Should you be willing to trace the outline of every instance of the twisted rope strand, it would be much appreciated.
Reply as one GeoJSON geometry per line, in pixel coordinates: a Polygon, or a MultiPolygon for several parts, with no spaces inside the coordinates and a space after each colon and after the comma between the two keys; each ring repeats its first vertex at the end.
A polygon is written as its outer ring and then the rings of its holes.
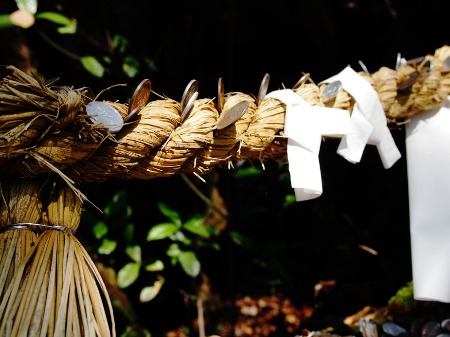
{"type": "MultiPolygon", "coordinates": [[[[92,99],[87,88],[75,89],[64,87],[49,88],[37,74],[29,76],[9,65],[9,73],[0,83],[0,174],[8,176],[35,176],[52,172],[52,167],[78,183],[102,182],[112,178],[127,179],[147,179],[170,176],[177,173],[205,174],[215,167],[243,159],[276,160],[283,158],[286,152],[286,140],[283,135],[286,106],[280,101],[273,98],[263,99],[259,104],[253,96],[238,92],[226,93],[224,107],[220,110],[212,99],[197,99],[189,115],[182,120],[181,103],[168,98],[154,100],[147,104],[116,133],[111,133],[105,126],[92,123],[86,113],[86,104],[92,99]],[[219,111],[225,111],[243,100],[249,103],[247,111],[234,123],[220,130],[216,129],[219,111]]],[[[450,56],[450,47],[444,46],[420,61],[401,64],[395,70],[383,67],[373,74],[363,72],[359,73],[377,92],[389,123],[404,123],[412,116],[423,111],[440,106],[450,92],[450,71],[446,62],[450,56]]],[[[343,89],[332,100],[324,100],[321,96],[327,84],[315,84],[305,78],[291,89],[311,105],[332,107],[352,111],[355,100],[343,89]]],[[[105,102],[119,112],[123,119],[127,119],[129,105],[115,102],[105,102]]]]}

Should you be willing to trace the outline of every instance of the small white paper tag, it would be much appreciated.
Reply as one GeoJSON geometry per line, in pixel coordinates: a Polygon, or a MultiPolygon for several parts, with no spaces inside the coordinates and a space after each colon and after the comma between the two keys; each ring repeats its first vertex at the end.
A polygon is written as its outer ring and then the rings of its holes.
{"type": "Polygon", "coordinates": [[[381,161],[386,169],[391,167],[401,156],[401,155],[387,126],[387,122],[386,117],[377,93],[368,82],[349,66],[338,74],[322,82],[327,83],[339,80],[341,81],[344,89],[355,99],[356,103],[352,112],[351,120],[353,131],[351,134],[344,135],[336,152],[352,163],[356,163],[360,162],[366,144],[375,145],[380,155],[381,161]]]}
{"type": "Polygon", "coordinates": [[[286,105],[285,127],[284,132],[288,139],[287,152],[292,186],[294,189],[297,201],[301,201],[313,199],[319,197],[322,193],[322,183],[320,167],[318,155],[320,150],[320,146],[323,135],[328,135],[341,136],[351,131],[349,113],[345,110],[313,106],[304,101],[300,96],[290,89],[284,89],[271,92],[265,96],[278,99],[286,105]]]}

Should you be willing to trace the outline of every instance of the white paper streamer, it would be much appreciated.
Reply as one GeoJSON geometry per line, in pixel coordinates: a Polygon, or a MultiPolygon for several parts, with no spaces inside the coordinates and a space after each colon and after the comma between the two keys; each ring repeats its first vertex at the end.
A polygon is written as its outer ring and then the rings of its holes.
{"type": "Polygon", "coordinates": [[[450,163],[450,98],[446,99],[440,109],[434,109],[412,117],[410,122],[406,127],[406,142],[407,164],[409,196],[411,244],[414,293],[415,300],[429,300],[450,303],[450,163]]]}
{"type": "Polygon", "coordinates": [[[322,194],[322,181],[319,160],[318,156],[322,139],[322,135],[328,135],[341,136],[351,131],[349,113],[345,110],[311,106],[292,90],[288,89],[284,89],[271,92],[265,96],[279,99],[281,101],[286,104],[286,109],[284,133],[288,138],[287,152],[292,186],[294,189],[297,201],[302,201],[317,198],[322,194]]]}
{"type": "Polygon", "coordinates": [[[353,132],[344,135],[336,152],[352,163],[359,163],[361,159],[366,144],[375,145],[380,155],[383,165],[386,169],[391,167],[401,156],[397,147],[387,126],[387,122],[385,114],[378,96],[376,92],[368,82],[349,66],[338,74],[322,82],[329,83],[338,80],[342,82],[343,87],[356,101],[351,117],[353,132]]]}

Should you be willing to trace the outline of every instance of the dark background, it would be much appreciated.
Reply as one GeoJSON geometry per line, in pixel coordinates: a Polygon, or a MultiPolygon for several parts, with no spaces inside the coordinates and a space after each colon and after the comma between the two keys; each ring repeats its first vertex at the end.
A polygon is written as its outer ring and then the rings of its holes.
{"type": "MultiPolygon", "coordinates": [[[[154,60],[159,71],[142,70],[134,79],[127,79],[114,67],[101,79],[92,78],[76,60],[69,59],[48,45],[34,29],[0,31],[0,63],[21,65],[17,47],[23,41],[31,48],[33,64],[45,78],[60,77],[60,84],[77,87],[88,86],[98,91],[110,85],[126,81],[129,87],[113,89],[112,93],[118,101],[126,101],[138,83],[145,78],[151,78],[153,90],[178,100],[190,79],[198,79],[200,97],[215,98],[218,78],[224,77],[225,91],[239,91],[256,95],[265,72],[271,75],[269,90],[292,86],[307,71],[316,83],[338,73],[348,65],[360,71],[358,61],[362,61],[371,73],[383,66],[394,68],[398,52],[407,59],[434,53],[435,49],[449,43],[449,1],[329,0],[291,1],[279,0],[266,3],[259,1],[79,1],[58,1],[65,15],[76,17],[84,38],[58,34],[50,30],[44,22],[38,24],[50,37],[74,53],[102,55],[108,32],[121,34],[129,39],[131,53],[154,60]]],[[[253,238],[261,246],[257,256],[250,257],[223,242],[225,253],[204,255],[203,260],[218,292],[228,294],[270,291],[263,279],[273,277],[269,268],[256,267],[252,260],[269,256],[282,264],[287,272],[280,288],[298,303],[315,303],[313,287],[320,280],[337,280],[336,287],[324,296],[318,311],[322,316],[351,314],[368,304],[382,306],[402,286],[411,280],[408,204],[404,128],[392,126],[392,133],[403,157],[390,169],[384,170],[375,147],[367,146],[360,164],[351,164],[335,153],[339,141],[328,139],[323,142],[320,154],[324,193],[319,199],[298,203],[283,211],[279,209],[285,195],[292,192],[286,175],[287,169],[275,163],[267,163],[263,175],[253,179],[235,179],[232,172],[218,168],[218,185],[230,213],[229,226],[253,238]],[[357,247],[361,243],[378,251],[377,257],[357,247]]],[[[116,190],[128,189],[137,221],[146,224],[159,220],[156,202],[164,200],[186,215],[201,208],[202,204],[178,176],[170,178],[147,181],[115,181],[86,187],[85,192],[92,201],[101,207],[116,190]]],[[[55,2],[39,1],[40,10],[55,10],[55,2]]],[[[169,301],[154,304],[160,312],[173,310],[169,301]]],[[[14,3],[0,5],[2,12],[12,11],[14,3]]]]}
{"type": "MultiPolygon", "coordinates": [[[[75,36],[58,34],[47,29],[46,33],[57,42],[78,55],[89,54],[100,56],[107,46],[107,32],[111,35],[119,33],[129,39],[131,53],[151,58],[159,68],[158,72],[144,72],[135,78],[136,84],[146,77],[151,79],[155,90],[176,98],[181,95],[188,82],[195,77],[199,82],[200,97],[215,97],[218,77],[224,77],[226,90],[256,93],[263,76],[268,72],[271,76],[271,89],[279,88],[283,83],[290,87],[300,78],[303,72],[311,72],[312,79],[319,82],[337,73],[349,64],[359,71],[359,59],[373,72],[382,66],[395,67],[397,53],[408,59],[431,53],[448,42],[448,1],[396,1],[384,0],[349,1],[337,0],[296,1],[281,0],[265,3],[257,1],[192,1],[188,2],[162,1],[67,1],[39,1],[39,11],[54,11],[58,6],[66,16],[77,18],[80,35],[75,36]]],[[[117,73],[113,71],[98,83],[82,70],[78,62],[65,57],[52,48],[34,31],[15,31],[15,40],[25,39],[30,45],[35,58],[35,65],[47,77],[61,77],[63,82],[68,85],[83,86],[87,83],[95,89],[103,89],[104,82],[115,83],[117,73]]],[[[5,36],[0,61],[8,63],[16,63],[15,51],[10,49],[11,38],[5,36]]],[[[14,1],[6,1],[1,5],[5,12],[15,10],[14,1]]],[[[35,24],[45,30],[50,24],[41,20],[35,24]]]]}

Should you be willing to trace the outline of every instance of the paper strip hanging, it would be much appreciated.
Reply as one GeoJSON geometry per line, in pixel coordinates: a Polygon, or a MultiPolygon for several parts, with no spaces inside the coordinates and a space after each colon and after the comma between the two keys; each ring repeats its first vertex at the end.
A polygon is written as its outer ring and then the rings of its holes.
{"type": "Polygon", "coordinates": [[[290,89],[284,89],[271,92],[265,97],[271,97],[279,99],[286,104],[286,112],[284,133],[288,138],[287,152],[292,186],[294,189],[297,201],[303,201],[313,199],[318,197],[323,193],[321,174],[319,160],[318,156],[322,139],[322,135],[328,135],[341,136],[351,131],[349,113],[345,110],[315,106],[312,106],[306,102],[298,95],[290,89]]]}
{"type": "Polygon", "coordinates": [[[356,163],[360,162],[366,144],[375,145],[380,155],[383,165],[386,169],[391,167],[401,156],[399,151],[387,126],[387,122],[386,117],[377,93],[368,82],[349,66],[338,74],[322,82],[325,83],[341,80],[344,89],[355,99],[356,103],[354,106],[351,117],[353,132],[344,135],[336,152],[352,163],[356,163]]]}
{"type": "Polygon", "coordinates": [[[411,245],[414,298],[418,300],[429,300],[450,303],[450,163],[450,98],[447,99],[440,108],[424,112],[412,117],[410,122],[406,127],[406,143],[407,165],[409,196],[411,245]]]}

